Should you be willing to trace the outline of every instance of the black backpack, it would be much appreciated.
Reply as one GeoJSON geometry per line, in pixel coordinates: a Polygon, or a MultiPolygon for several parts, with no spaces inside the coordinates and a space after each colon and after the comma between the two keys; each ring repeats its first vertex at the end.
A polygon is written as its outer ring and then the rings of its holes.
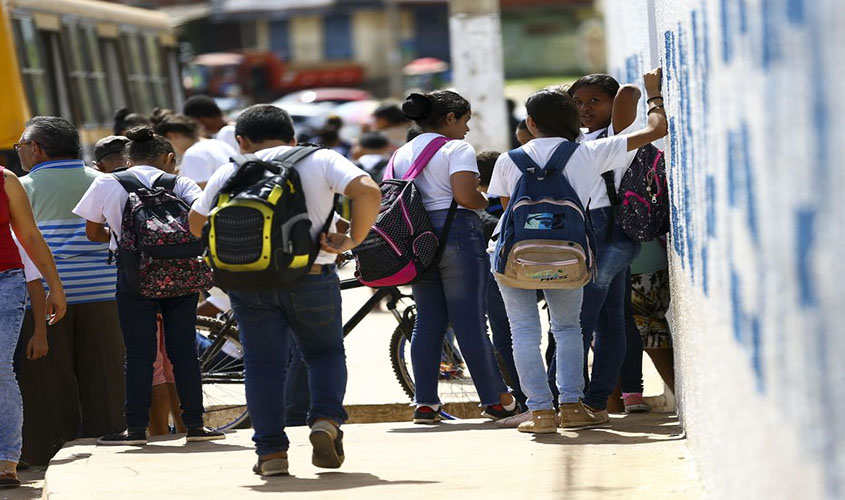
{"type": "MultiPolygon", "coordinates": [[[[311,225],[299,174],[293,166],[320,148],[313,146],[297,146],[273,159],[265,161],[251,154],[231,158],[237,167],[235,173],[222,187],[216,197],[203,233],[207,250],[206,259],[214,271],[214,283],[224,290],[253,291],[277,289],[292,285],[308,273],[319,251],[319,246],[311,237],[311,225]]],[[[323,229],[327,231],[335,215],[332,209],[323,229]]]]}
{"type": "MultiPolygon", "coordinates": [[[[663,152],[651,144],[649,144],[638,149],[633,161],[623,175],[619,189],[616,191],[614,171],[609,171],[602,174],[610,202],[614,210],[614,217],[627,236],[636,241],[645,242],[668,233],[670,226],[669,210],[670,206],[664,156],[663,152]]],[[[607,138],[607,131],[603,131],[597,138],[607,138]]],[[[610,237],[610,226],[606,237],[610,237]]]]}

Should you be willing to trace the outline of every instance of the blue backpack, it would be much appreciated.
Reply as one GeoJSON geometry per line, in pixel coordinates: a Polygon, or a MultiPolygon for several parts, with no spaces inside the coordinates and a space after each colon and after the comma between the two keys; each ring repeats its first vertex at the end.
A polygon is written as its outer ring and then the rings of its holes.
{"type": "Polygon", "coordinates": [[[503,216],[500,234],[495,250],[494,273],[500,282],[511,287],[523,289],[569,289],[582,287],[592,280],[595,268],[594,248],[595,242],[589,218],[576,193],[563,174],[564,168],[579,144],[565,140],[557,147],[545,167],[541,168],[521,149],[512,150],[507,153],[522,173],[503,216]]]}

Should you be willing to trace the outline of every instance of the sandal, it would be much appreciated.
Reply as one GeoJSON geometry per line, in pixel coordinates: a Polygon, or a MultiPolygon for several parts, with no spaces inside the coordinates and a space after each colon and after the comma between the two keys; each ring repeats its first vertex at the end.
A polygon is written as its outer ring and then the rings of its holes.
{"type": "Polygon", "coordinates": [[[14,471],[4,471],[0,473],[0,488],[10,488],[17,487],[21,486],[21,483],[14,471]]]}

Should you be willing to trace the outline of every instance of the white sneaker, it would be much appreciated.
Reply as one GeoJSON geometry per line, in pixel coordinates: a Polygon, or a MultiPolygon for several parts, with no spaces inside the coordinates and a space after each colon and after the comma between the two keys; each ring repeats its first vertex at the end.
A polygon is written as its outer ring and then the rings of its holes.
{"type": "Polygon", "coordinates": [[[502,428],[517,428],[521,423],[532,420],[531,410],[495,421],[495,425],[502,428]]]}

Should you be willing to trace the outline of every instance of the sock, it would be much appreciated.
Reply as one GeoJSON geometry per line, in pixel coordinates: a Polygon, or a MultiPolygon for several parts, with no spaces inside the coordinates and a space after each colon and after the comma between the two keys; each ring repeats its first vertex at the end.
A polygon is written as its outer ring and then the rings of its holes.
{"type": "Polygon", "coordinates": [[[511,411],[515,410],[517,403],[516,399],[512,397],[512,400],[510,404],[506,405],[502,405],[505,410],[507,411],[511,411]]]}
{"type": "Polygon", "coordinates": [[[640,395],[638,396],[642,397],[642,392],[628,393],[624,392],[623,391],[622,396],[623,399],[628,397],[632,395],[640,395]]]}

